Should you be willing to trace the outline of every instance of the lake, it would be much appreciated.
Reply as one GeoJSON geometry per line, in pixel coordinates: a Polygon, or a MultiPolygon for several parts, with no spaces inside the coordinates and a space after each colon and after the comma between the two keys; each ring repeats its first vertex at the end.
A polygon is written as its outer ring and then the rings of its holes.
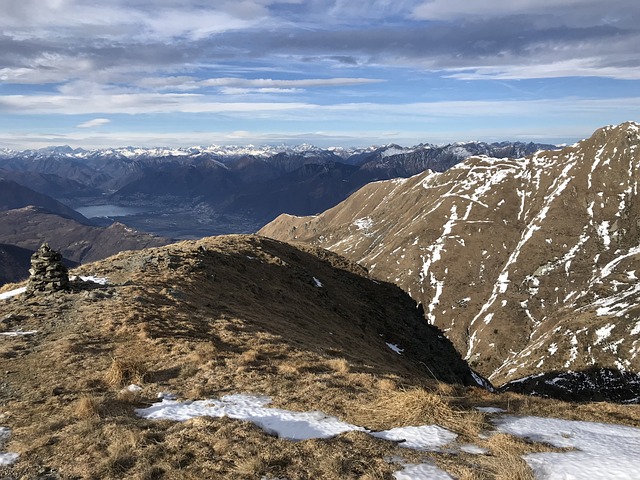
{"type": "Polygon", "coordinates": [[[147,208],[122,206],[106,204],[107,205],[101,205],[81,207],[74,209],[78,212],[88,218],[99,217],[120,217],[134,215],[151,211],[147,208]]]}

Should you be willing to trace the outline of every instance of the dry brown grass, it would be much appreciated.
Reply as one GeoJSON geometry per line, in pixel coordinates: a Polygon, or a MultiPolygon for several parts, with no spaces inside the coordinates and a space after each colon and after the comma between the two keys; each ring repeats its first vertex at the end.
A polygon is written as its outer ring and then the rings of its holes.
{"type": "Polygon", "coordinates": [[[465,453],[454,455],[439,455],[434,458],[437,465],[448,472],[456,478],[460,480],[533,480],[535,475],[522,456],[532,453],[556,451],[562,450],[542,444],[529,442],[514,436],[502,433],[496,433],[483,440],[477,438],[474,443],[488,450],[488,454],[474,455],[465,453]]]}
{"type": "Polygon", "coordinates": [[[257,477],[265,474],[268,468],[269,463],[267,459],[263,458],[258,454],[238,460],[235,465],[235,471],[239,474],[243,476],[243,478],[257,478],[257,477]]]}
{"type": "Polygon", "coordinates": [[[492,454],[486,461],[488,469],[494,474],[497,480],[533,480],[534,476],[532,470],[526,463],[522,457],[525,454],[537,451],[548,451],[548,449],[541,448],[508,434],[499,433],[491,436],[486,443],[492,454]]]}
{"type": "Polygon", "coordinates": [[[338,373],[343,374],[350,373],[351,369],[349,362],[343,358],[337,358],[335,359],[330,359],[326,361],[327,366],[332,370],[338,373]]]}
{"type": "Polygon", "coordinates": [[[192,362],[202,364],[212,361],[214,361],[218,358],[219,350],[213,342],[198,342],[192,349],[192,351],[187,355],[186,360],[192,362]]]}
{"type": "Polygon", "coordinates": [[[379,379],[376,384],[376,388],[379,390],[388,391],[395,391],[398,387],[397,383],[393,380],[388,378],[382,378],[384,379],[379,379]]]}
{"type": "Polygon", "coordinates": [[[132,384],[143,384],[147,370],[145,364],[142,360],[133,358],[113,358],[110,366],[105,375],[104,379],[106,383],[113,387],[123,387],[132,384]]]}
{"type": "Polygon", "coordinates": [[[401,426],[413,426],[429,424],[437,424],[458,433],[471,437],[475,436],[487,426],[484,415],[476,410],[463,410],[448,403],[442,396],[419,387],[401,390],[381,392],[377,400],[371,405],[367,405],[362,409],[361,417],[364,424],[376,429],[386,429],[401,426]]]}
{"type": "Polygon", "coordinates": [[[119,474],[129,469],[136,462],[136,458],[139,456],[142,443],[142,434],[139,430],[115,425],[110,425],[105,429],[105,433],[109,438],[109,442],[106,450],[107,454],[105,461],[105,466],[107,470],[111,471],[115,474],[119,474]]]}
{"type": "Polygon", "coordinates": [[[83,395],[79,399],[76,403],[74,412],[76,417],[82,419],[97,418],[100,414],[100,408],[102,401],[100,398],[96,398],[95,396],[83,395]]]}
{"type": "Polygon", "coordinates": [[[298,366],[292,363],[286,362],[282,363],[277,364],[277,369],[280,374],[284,375],[288,375],[292,376],[300,374],[301,372],[298,366]]]}
{"type": "Polygon", "coordinates": [[[254,349],[250,349],[244,351],[238,358],[238,364],[242,366],[248,366],[254,364],[262,359],[262,355],[258,350],[254,349]]]}
{"type": "Polygon", "coordinates": [[[132,391],[128,389],[121,389],[116,395],[116,400],[125,404],[136,405],[140,403],[142,399],[142,395],[140,391],[132,391]]]}
{"type": "Polygon", "coordinates": [[[573,420],[591,421],[622,424],[631,426],[640,427],[640,405],[628,405],[605,402],[587,402],[583,403],[567,402],[555,399],[523,395],[510,392],[498,394],[491,393],[475,388],[464,390],[454,402],[469,408],[477,406],[495,406],[503,409],[510,414],[563,418],[573,420]]]}

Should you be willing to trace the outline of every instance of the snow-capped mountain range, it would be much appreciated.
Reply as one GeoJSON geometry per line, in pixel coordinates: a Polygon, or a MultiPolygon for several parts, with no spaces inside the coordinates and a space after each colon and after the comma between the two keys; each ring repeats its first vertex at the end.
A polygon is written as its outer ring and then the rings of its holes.
{"type": "Polygon", "coordinates": [[[6,148],[0,148],[0,158],[23,158],[36,159],[51,158],[84,159],[100,157],[117,157],[129,159],[156,158],[196,158],[204,156],[230,160],[246,156],[261,158],[267,158],[280,154],[290,154],[312,156],[328,152],[346,161],[355,155],[362,156],[378,152],[381,158],[410,154],[419,151],[448,149],[455,156],[465,158],[477,152],[479,148],[484,149],[499,148],[511,145],[521,149],[538,149],[551,147],[545,144],[526,144],[519,142],[506,142],[489,144],[482,142],[460,142],[445,145],[423,144],[411,147],[403,147],[393,144],[378,146],[374,145],[367,147],[332,147],[322,148],[310,144],[288,145],[218,145],[183,147],[125,147],[101,149],[93,149],[73,148],[69,146],[54,146],[38,149],[15,150],[6,148]]]}
{"type": "Polygon", "coordinates": [[[324,149],[308,144],[302,144],[293,146],[283,145],[265,145],[261,146],[247,145],[230,145],[224,146],[218,145],[183,147],[170,148],[166,147],[135,147],[129,146],[125,147],[101,149],[91,149],[73,148],[69,146],[53,146],[40,149],[14,150],[0,147],[0,158],[13,158],[17,157],[34,158],[74,158],[78,159],[98,157],[109,157],[113,156],[131,159],[154,157],[158,158],[175,157],[194,157],[206,155],[224,158],[233,158],[245,156],[251,156],[261,158],[267,158],[280,153],[313,154],[323,150],[330,151],[342,157],[347,158],[353,154],[378,148],[380,147],[370,147],[366,149],[334,147],[324,149]]]}

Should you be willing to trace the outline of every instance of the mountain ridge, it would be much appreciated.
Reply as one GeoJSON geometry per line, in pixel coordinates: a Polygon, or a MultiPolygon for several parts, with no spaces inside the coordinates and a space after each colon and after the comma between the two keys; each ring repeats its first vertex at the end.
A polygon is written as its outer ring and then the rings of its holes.
{"type": "Polygon", "coordinates": [[[265,158],[284,153],[295,154],[316,154],[324,152],[329,152],[344,159],[354,155],[373,154],[377,152],[387,152],[385,156],[395,154],[388,150],[401,152],[410,150],[446,148],[448,146],[463,148],[467,145],[478,145],[482,148],[497,147],[502,146],[506,143],[518,146],[534,145],[551,146],[547,144],[542,144],[515,142],[496,142],[490,143],[478,141],[468,141],[440,144],[423,143],[410,147],[402,147],[395,144],[379,145],[373,145],[366,147],[318,147],[310,144],[288,145],[219,145],[180,147],[134,147],[100,148],[94,149],[74,148],[67,146],[54,146],[37,149],[16,150],[5,148],[0,148],[0,158],[16,158],[20,157],[32,159],[45,158],[87,158],[117,156],[130,159],[143,158],[215,156],[232,159],[248,156],[265,158]]]}
{"type": "MultiPolygon", "coordinates": [[[[15,468],[0,466],[0,475],[36,477],[41,469],[58,478],[186,478],[239,478],[252,478],[256,475],[240,469],[238,458],[256,457],[238,448],[271,445],[278,450],[307,447],[277,469],[288,476],[307,475],[318,457],[347,445],[349,458],[362,458],[361,440],[331,439],[294,443],[232,418],[161,422],[140,418],[135,409],[153,405],[159,398],[207,399],[236,392],[271,397],[276,407],[305,412],[313,408],[315,417],[326,418],[324,412],[355,423],[365,416],[364,406],[373,404],[379,391],[402,392],[405,386],[449,389],[449,393],[477,384],[469,367],[437,328],[425,324],[414,301],[396,286],[368,278],[365,270],[340,256],[305,244],[298,247],[261,237],[237,235],[202,239],[139,251],[122,252],[110,258],[74,269],[71,290],[37,295],[4,292],[0,300],[0,326],[4,335],[0,344],[0,367],[4,373],[0,397],[3,407],[3,423],[12,429],[13,439],[7,450],[21,453],[15,468]],[[205,444],[191,437],[202,427],[207,454],[191,456],[205,444]]],[[[395,468],[376,455],[388,479],[395,468]]],[[[385,449],[401,450],[396,443],[372,439],[385,449]]],[[[480,423],[483,415],[471,408],[468,417],[480,423]]],[[[360,478],[364,471],[355,465],[343,471],[361,471],[347,478],[360,478]]],[[[339,470],[332,478],[346,478],[339,470]]],[[[434,397],[422,388],[423,396],[434,397]]]]}
{"type": "Polygon", "coordinates": [[[424,144],[408,148],[392,145],[355,150],[323,149],[308,145],[293,147],[271,147],[267,149],[238,147],[167,149],[112,149],[89,151],[57,148],[20,152],[5,151],[0,157],[0,167],[7,177],[44,192],[57,191],[56,198],[75,208],[107,204],[128,207],[137,207],[145,213],[117,219],[138,229],[173,238],[192,238],[224,233],[253,233],[281,213],[314,214],[329,208],[369,182],[402,176],[410,176],[427,168],[445,170],[470,155],[476,153],[520,155],[546,147],[541,144],[467,142],[441,146],[424,144]],[[204,217],[197,210],[206,212],[204,217]]]}
{"type": "Polygon", "coordinates": [[[640,172],[640,126],[633,122],[598,129],[593,136],[560,151],[542,152],[517,160],[479,157],[466,160],[443,173],[426,172],[407,179],[385,181],[367,185],[339,205],[313,218],[280,217],[259,232],[283,240],[307,241],[342,254],[364,265],[378,278],[393,281],[424,305],[427,320],[441,327],[476,369],[500,384],[546,371],[585,370],[595,366],[639,372],[640,327],[635,327],[637,295],[634,273],[640,262],[637,217],[640,201],[636,197],[640,172]]]}

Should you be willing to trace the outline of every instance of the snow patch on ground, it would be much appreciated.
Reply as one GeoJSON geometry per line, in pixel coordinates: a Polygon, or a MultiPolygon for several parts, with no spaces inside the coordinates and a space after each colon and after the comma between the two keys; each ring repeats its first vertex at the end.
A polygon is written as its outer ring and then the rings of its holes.
{"type": "Polygon", "coordinates": [[[603,341],[610,336],[611,332],[615,326],[615,324],[609,324],[595,331],[597,338],[595,342],[593,342],[597,345],[601,343],[603,341]]]}
{"type": "MultiPolygon", "coordinates": [[[[11,452],[4,453],[0,452],[0,466],[6,466],[11,465],[17,461],[19,457],[19,453],[9,453],[11,452]]],[[[4,444],[8,441],[11,435],[11,430],[5,427],[0,427],[0,450],[4,448],[4,444]]]]}
{"type": "Polygon", "coordinates": [[[78,279],[84,282],[88,282],[95,283],[101,285],[107,285],[109,282],[108,278],[104,277],[88,276],[71,276],[70,279],[72,281],[78,280],[78,279]]]}
{"type": "MultiPolygon", "coordinates": [[[[536,453],[523,456],[538,479],[557,479],[582,478],[612,480],[637,478],[637,472],[640,465],[640,429],[619,425],[536,417],[521,417],[502,415],[505,410],[495,407],[476,407],[478,411],[500,415],[492,419],[498,431],[563,448],[574,449],[566,452],[536,453]]],[[[138,416],[149,419],[165,419],[183,421],[202,416],[223,417],[251,421],[269,433],[290,440],[301,440],[317,438],[329,438],[347,431],[361,431],[381,439],[396,442],[402,447],[426,451],[435,451],[454,442],[457,438],[456,434],[436,425],[401,427],[379,432],[371,432],[365,428],[347,423],[318,411],[306,412],[297,412],[267,407],[271,400],[265,396],[236,394],[224,396],[220,399],[180,402],[166,398],[150,407],[136,410],[138,416]]],[[[453,478],[431,463],[417,464],[403,464],[403,470],[394,473],[394,478],[401,480],[448,479],[453,478]]],[[[473,454],[486,454],[487,450],[472,444],[452,445],[457,450],[473,454]]],[[[17,454],[0,454],[0,466],[6,457],[13,462],[17,459],[17,454]]],[[[0,426],[0,447],[8,435],[9,430],[0,426]]]]}
{"type": "Polygon", "coordinates": [[[391,350],[400,355],[404,352],[404,349],[400,348],[398,345],[386,342],[385,342],[386,344],[391,350]]]}
{"type": "Polygon", "coordinates": [[[473,444],[466,444],[460,446],[460,450],[463,452],[476,455],[483,455],[489,453],[489,450],[478,446],[473,444]]]}
{"type": "Polygon", "coordinates": [[[441,427],[432,425],[428,426],[394,428],[390,430],[372,433],[365,428],[347,423],[318,411],[306,412],[295,412],[266,406],[271,402],[270,397],[238,394],[224,396],[219,400],[205,400],[181,402],[165,398],[147,408],[136,409],[136,415],[147,419],[184,421],[201,416],[226,417],[253,422],[267,432],[289,440],[304,440],[318,438],[329,438],[348,431],[359,431],[370,433],[378,438],[401,442],[403,447],[424,450],[435,450],[455,440],[457,435],[441,427]]]}
{"type": "MultiPolygon", "coordinates": [[[[401,427],[373,433],[364,428],[344,422],[318,411],[306,412],[298,412],[266,407],[271,401],[269,397],[252,395],[235,394],[223,396],[220,400],[207,400],[179,402],[165,397],[162,401],[147,408],[136,409],[136,414],[140,417],[148,419],[183,421],[203,416],[218,417],[225,417],[252,422],[267,432],[289,440],[297,441],[318,438],[329,438],[348,431],[362,431],[381,439],[397,442],[403,447],[426,451],[436,451],[441,447],[456,440],[458,435],[436,425],[401,427]]],[[[403,471],[394,473],[396,479],[452,479],[445,472],[430,464],[406,465],[403,471]]]]}
{"type": "Polygon", "coordinates": [[[20,287],[22,288],[15,289],[7,292],[1,293],[0,294],[0,300],[5,300],[16,296],[26,292],[26,287],[20,287]]]}
{"type": "Polygon", "coordinates": [[[573,448],[577,451],[554,453],[541,453],[529,454],[524,457],[538,479],[585,479],[614,480],[638,478],[638,469],[640,465],[640,429],[625,426],[579,421],[534,417],[520,417],[507,416],[493,420],[499,431],[559,447],[573,448]]]}
{"type": "Polygon", "coordinates": [[[163,419],[183,421],[202,416],[223,417],[251,421],[267,432],[289,440],[303,440],[315,438],[329,438],[347,431],[366,431],[364,428],[349,424],[319,412],[296,412],[266,407],[271,401],[267,396],[239,395],[226,395],[219,400],[206,400],[181,402],[164,399],[159,403],[154,404],[150,407],[136,410],[138,416],[149,419],[163,419]]]}
{"type": "Polygon", "coordinates": [[[396,480],[453,480],[453,477],[441,470],[437,466],[430,464],[420,464],[418,465],[405,465],[403,471],[395,472],[393,475],[396,480]]]}
{"type": "Polygon", "coordinates": [[[6,336],[11,337],[24,336],[33,335],[39,332],[36,330],[31,331],[27,331],[17,330],[19,331],[5,332],[0,332],[0,336],[6,336]]]}
{"type": "Polygon", "coordinates": [[[372,436],[383,439],[398,442],[401,447],[424,451],[435,450],[452,442],[457,438],[457,434],[451,432],[441,427],[434,425],[418,426],[399,427],[384,431],[371,433],[372,436]]]}
{"type": "Polygon", "coordinates": [[[502,413],[506,412],[507,411],[503,409],[498,407],[492,407],[488,406],[490,407],[476,407],[476,410],[480,411],[480,412],[493,414],[502,413]]]}
{"type": "Polygon", "coordinates": [[[368,231],[373,225],[373,220],[369,217],[365,217],[357,219],[353,222],[353,224],[358,230],[363,230],[368,231]]]}
{"type": "MultiPolygon", "coordinates": [[[[69,279],[73,281],[79,279],[85,282],[90,282],[102,285],[108,284],[108,279],[103,277],[87,276],[81,276],[77,277],[73,276],[69,279]]],[[[0,300],[5,300],[16,296],[25,293],[28,287],[24,286],[7,292],[0,293],[0,300]]]]}

